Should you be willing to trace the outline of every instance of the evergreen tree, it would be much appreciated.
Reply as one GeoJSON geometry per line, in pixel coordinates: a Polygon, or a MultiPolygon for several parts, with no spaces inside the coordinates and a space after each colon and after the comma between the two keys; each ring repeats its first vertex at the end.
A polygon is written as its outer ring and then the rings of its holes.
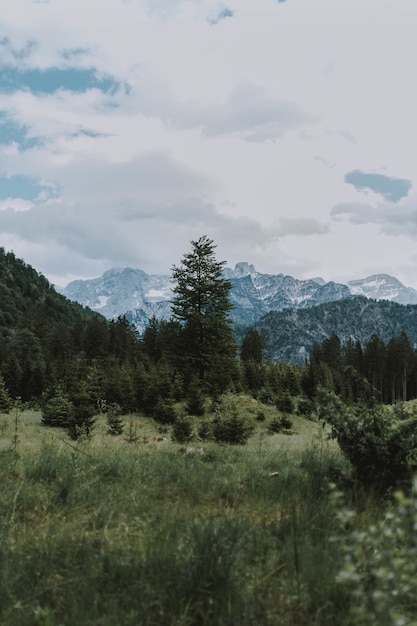
{"type": "Polygon", "coordinates": [[[123,432],[124,424],[121,416],[122,412],[122,407],[117,403],[112,403],[107,406],[107,424],[108,428],[107,433],[114,436],[121,435],[123,432]]]}
{"type": "Polygon", "coordinates": [[[8,413],[12,406],[12,402],[4,380],[0,374],[0,412],[8,413]]]}
{"type": "Polygon", "coordinates": [[[182,356],[183,366],[188,373],[190,378],[195,375],[212,390],[226,389],[236,377],[237,369],[236,346],[233,338],[232,325],[228,313],[232,307],[228,296],[232,286],[231,282],[224,278],[223,271],[224,261],[218,262],[215,257],[215,244],[206,236],[202,236],[199,240],[191,242],[192,246],[191,252],[184,255],[180,266],[172,266],[172,280],[176,283],[172,305],[173,318],[180,323],[181,327],[179,352],[182,356]]]}
{"type": "Polygon", "coordinates": [[[46,426],[61,427],[66,428],[73,418],[74,412],[74,407],[67,394],[61,385],[58,385],[56,389],[45,399],[42,409],[42,423],[46,426]]]}
{"type": "Polygon", "coordinates": [[[262,338],[260,333],[255,329],[250,329],[245,336],[243,340],[240,354],[242,362],[253,361],[259,364],[263,362],[264,341],[262,338]]]}

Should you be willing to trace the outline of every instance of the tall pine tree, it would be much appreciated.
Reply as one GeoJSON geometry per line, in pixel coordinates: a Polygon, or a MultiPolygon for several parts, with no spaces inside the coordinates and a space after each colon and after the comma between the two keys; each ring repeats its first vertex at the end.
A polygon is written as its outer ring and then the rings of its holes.
{"type": "Polygon", "coordinates": [[[216,261],[214,242],[204,235],[196,241],[192,241],[192,250],[183,256],[180,266],[172,266],[172,280],[176,285],[173,290],[172,313],[175,320],[181,325],[180,348],[184,372],[190,381],[196,376],[201,384],[211,392],[218,393],[229,387],[237,373],[237,352],[232,330],[232,324],[228,314],[233,306],[228,297],[233,284],[223,276],[223,267],[226,261],[216,261]]]}

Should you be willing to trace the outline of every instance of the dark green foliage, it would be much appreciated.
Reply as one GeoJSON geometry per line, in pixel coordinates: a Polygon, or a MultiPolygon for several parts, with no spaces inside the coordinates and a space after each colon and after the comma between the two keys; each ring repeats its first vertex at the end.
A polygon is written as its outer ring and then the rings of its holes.
{"type": "Polygon", "coordinates": [[[223,275],[224,261],[218,262],[215,258],[215,245],[208,237],[202,236],[199,240],[191,242],[192,250],[183,257],[180,266],[172,266],[172,279],[175,284],[172,306],[173,319],[180,324],[177,353],[181,370],[188,375],[189,381],[198,376],[199,381],[215,393],[223,391],[233,382],[237,375],[236,345],[233,338],[232,325],[228,314],[232,307],[228,296],[232,285],[223,275]]]}
{"type": "Polygon", "coordinates": [[[256,416],[256,420],[260,422],[265,421],[266,417],[264,412],[260,410],[257,414],[256,416]]]}
{"type": "Polygon", "coordinates": [[[119,404],[115,403],[111,403],[106,407],[107,419],[107,424],[108,428],[107,433],[111,435],[115,436],[122,435],[124,427],[123,421],[121,417],[122,412],[122,408],[119,404]]]}
{"type": "Polygon", "coordinates": [[[0,374],[0,412],[8,413],[12,406],[12,401],[10,397],[9,393],[6,387],[5,382],[2,376],[0,374]]]}
{"type": "Polygon", "coordinates": [[[91,404],[81,405],[74,409],[74,412],[68,423],[66,430],[71,439],[76,440],[81,439],[90,439],[95,425],[94,411],[91,404]]]}
{"type": "Polygon", "coordinates": [[[417,468],[417,416],[413,415],[407,419],[398,419],[392,411],[382,406],[377,406],[371,410],[365,407],[347,408],[335,394],[321,393],[319,397],[319,405],[318,410],[320,419],[332,426],[332,437],[336,438],[342,451],[352,464],[357,479],[364,484],[383,489],[410,481],[412,474],[417,468]]]}
{"type": "Polygon", "coordinates": [[[262,387],[257,395],[257,396],[260,402],[264,404],[272,405],[275,403],[276,397],[274,391],[269,387],[262,387]]]}
{"type": "Polygon", "coordinates": [[[268,432],[273,433],[277,433],[281,431],[282,430],[282,426],[280,416],[279,418],[278,416],[273,418],[268,426],[268,432]]]}
{"type": "Polygon", "coordinates": [[[292,428],[293,423],[291,419],[287,416],[278,416],[273,418],[268,427],[268,432],[273,433],[278,433],[284,430],[288,430],[292,428]]]}
{"type": "Polygon", "coordinates": [[[75,440],[82,438],[90,439],[95,423],[95,417],[96,407],[85,385],[82,381],[78,381],[77,388],[73,390],[70,396],[74,409],[73,413],[67,425],[67,431],[70,437],[75,440]]]}
{"type": "Polygon", "coordinates": [[[283,429],[291,429],[293,425],[293,421],[287,416],[283,416],[280,418],[280,422],[281,424],[283,429]]]}
{"type": "Polygon", "coordinates": [[[172,424],[176,421],[177,417],[177,413],[174,405],[172,401],[165,399],[159,399],[154,409],[153,414],[153,418],[157,421],[162,424],[172,424]]]}
{"type": "Polygon", "coordinates": [[[203,419],[199,424],[197,432],[198,438],[204,441],[212,438],[213,437],[213,433],[212,422],[208,419],[203,419]]]}
{"type": "Polygon", "coordinates": [[[363,530],[358,530],[355,524],[357,517],[354,511],[343,509],[339,512],[339,518],[344,522],[345,532],[342,536],[335,538],[341,544],[344,559],[343,566],[338,576],[338,582],[349,593],[353,600],[350,607],[349,624],[359,624],[365,626],[373,626],[377,624],[383,626],[411,625],[416,623],[416,603],[415,590],[417,586],[417,543],[416,539],[417,517],[417,482],[415,478],[411,492],[409,496],[400,491],[395,494],[395,501],[386,514],[363,530]]]}
{"type": "Polygon", "coordinates": [[[24,402],[35,397],[39,397],[44,389],[45,383],[46,364],[42,349],[41,341],[35,335],[32,331],[26,328],[19,329],[12,335],[9,346],[9,354],[5,366],[5,374],[8,383],[12,378],[12,383],[15,394],[21,397],[24,402]],[[18,366],[14,368],[16,362],[18,366]]]}
{"type": "Polygon", "coordinates": [[[58,386],[52,393],[51,395],[44,400],[42,408],[42,423],[47,426],[67,428],[72,420],[74,413],[74,406],[69,397],[64,391],[62,387],[58,386]]]}
{"type": "Polygon", "coordinates": [[[231,394],[225,394],[215,408],[215,416],[212,421],[212,435],[215,441],[222,443],[235,444],[245,444],[249,437],[252,429],[238,413],[236,404],[231,394]]]}
{"type": "Polygon", "coordinates": [[[20,327],[29,327],[34,329],[36,335],[47,334],[50,323],[55,324],[62,321],[72,324],[78,319],[95,315],[91,312],[76,303],[71,303],[63,296],[57,293],[44,276],[35,271],[32,267],[16,257],[13,252],[5,252],[4,248],[0,248],[0,329],[2,333],[6,329],[10,330],[20,327]]]}
{"type": "Polygon", "coordinates": [[[283,361],[291,361],[302,367],[306,356],[310,354],[314,344],[321,344],[335,334],[343,345],[353,338],[363,346],[375,335],[385,343],[389,342],[392,337],[397,337],[403,330],[407,335],[412,346],[417,344],[417,305],[406,306],[390,301],[373,301],[360,296],[336,301],[304,309],[275,311],[269,313],[256,323],[255,328],[260,333],[267,333],[271,352],[283,361]]]}
{"type": "Polygon", "coordinates": [[[137,433],[138,429],[138,425],[137,420],[131,419],[130,419],[128,423],[128,425],[125,437],[125,441],[129,443],[135,443],[138,441],[139,437],[137,433]]]}
{"type": "Polygon", "coordinates": [[[263,354],[265,342],[261,335],[258,331],[254,329],[250,329],[245,336],[243,340],[240,353],[240,357],[243,362],[247,362],[251,361],[258,364],[261,364],[263,360],[263,354]]]}
{"type": "Polygon", "coordinates": [[[300,397],[297,402],[296,413],[303,416],[308,418],[311,417],[314,411],[315,407],[314,402],[304,397],[300,397]]]}
{"type": "Polygon", "coordinates": [[[294,402],[291,396],[288,392],[281,392],[277,397],[275,404],[278,410],[283,412],[290,413],[294,412],[294,402]]]}
{"type": "Polygon", "coordinates": [[[177,417],[173,425],[172,430],[172,441],[179,443],[185,443],[189,442],[192,438],[193,434],[193,426],[192,421],[189,417],[185,416],[183,417],[177,417]]]}
{"type": "Polygon", "coordinates": [[[255,395],[265,384],[265,368],[263,364],[260,364],[253,360],[248,360],[243,362],[243,372],[244,386],[255,395]]]}
{"type": "Polygon", "coordinates": [[[205,399],[200,386],[195,381],[190,385],[187,397],[186,406],[187,412],[191,415],[200,416],[204,414],[205,410],[205,399]]]}

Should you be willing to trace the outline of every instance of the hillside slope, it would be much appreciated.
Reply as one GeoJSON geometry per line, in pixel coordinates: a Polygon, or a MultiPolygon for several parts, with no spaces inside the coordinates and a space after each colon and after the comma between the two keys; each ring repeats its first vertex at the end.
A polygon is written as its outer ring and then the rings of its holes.
{"type": "Polygon", "coordinates": [[[347,299],[323,304],[305,309],[287,309],[283,311],[270,312],[255,324],[255,328],[268,337],[269,353],[273,361],[286,360],[302,365],[315,343],[320,343],[334,332],[344,344],[348,340],[358,341],[363,345],[368,342],[372,334],[376,334],[385,342],[405,331],[413,347],[417,347],[417,305],[404,306],[395,302],[369,300],[362,296],[358,296],[347,299]]]}
{"type": "Polygon", "coordinates": [[[0,335],[7,336],[14,329],[26,326],[28,321],[35,315],[42,315],[47,322],[51,324],[63,323],[71,325],[79,318],[90,318],[97,314],[77,303],[69,301],[66,297],[58,293],[45,277],[23,261],[15,257],[14,253],[10,252],[6,253],[3,248],[0,248],[0,335]]]}

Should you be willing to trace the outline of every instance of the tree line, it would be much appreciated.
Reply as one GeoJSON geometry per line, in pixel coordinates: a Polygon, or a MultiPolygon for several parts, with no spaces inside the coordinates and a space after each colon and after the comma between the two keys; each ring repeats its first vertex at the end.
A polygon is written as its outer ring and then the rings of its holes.
{"type": "Polygon", "coordinates": [[[223,276],[224,261],[216,261],[214,241],[204,236],[191,243],[191,250],[184,255],[179,265],[172,267],[173,296],[171,320],[161,321],[153,317],[142,335],[123,317],[110,321],[62,298],[45,279],[9,253],[0,250],[0,291],[7,298],[1,300],[0,349],[0,410],[10,406],[12,399],[46,405],[58,397],[67,401],[83,423],[103,406],[118,406],[125,412],[141,411],[162,421],[173,421],[172,404],[183,400],[191,413],[198,414],[205,396],[218,397],[227,390],[248,392],[265,402],[272,402],[284,411],[301,410],[308,400],[313,401],[321,387],[335,393],[347,402],[393,402],[417,397],[417,354],[404,333],[386,343],[374,335],[366,345],[351,341],[344,346],[335,334],[314,347],[308,361],[301,367],[287,362],[271,363],[268,358],[268,335],[249,328],[238,347],[229,315],[232,306],[228,296],[233,285],[223,276]]]}

